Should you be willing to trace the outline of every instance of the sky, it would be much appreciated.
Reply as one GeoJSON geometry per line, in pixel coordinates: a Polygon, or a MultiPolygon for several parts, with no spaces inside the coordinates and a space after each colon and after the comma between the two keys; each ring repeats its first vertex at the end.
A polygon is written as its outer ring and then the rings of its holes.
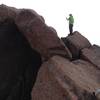
{"type": "Polygon", "coordinates": [[[55,28],[57,32],[59,37],[65,37],[69,34],[68,21],[67,22],[66,17],[70,17],[69,16],[70,13],[73,14],[75,22],[74,25],[74,31],[78,31],[87,38],[93,44],[95,44],[100,45],[100,13],[99,8],[100,10],[100,0],[0,0],[0,4],[6,4],[6,5],[18,8],[29,8],[35,10],[36,12],[44,17],[46,24],[55,28]]]}

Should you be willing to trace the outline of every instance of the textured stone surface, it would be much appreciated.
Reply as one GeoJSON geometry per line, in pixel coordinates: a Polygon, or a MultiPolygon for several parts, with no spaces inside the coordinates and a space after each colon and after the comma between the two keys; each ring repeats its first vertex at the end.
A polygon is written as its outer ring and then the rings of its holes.
{"type": "Polygon", "coordinates": [[[44,18],[36,12],[34,10],[30,9],[18,9],[11,7],[9,7],[5,5],[0,5],[0,24],[4,23],[7,21],[5,20],[13,21],[15,22],[18,28],[23,35],[24,33],[24,35],[30,44],[32,48],[38,51],[44,59],[48,59],[50,57],[54,55],[59,55],[64,56],[70,59],[71,59],[71,54],[67,47],[66,47],[63,45],[62,45],[61,41],[57,35],[56,30],[51,27],[46,25],[45,22],[44,18]]]}
{"type": "Polygon", "coordinates": [[[93,92],[98,88],[100,87],[100,81],[99,75],[100,77],[100,71],[96,69],[93,65],[87,62],[82,60],[78,60],[71,62],[66,59],[65,59],[61,57],[56,56],[56,57],[51,58],[45,66],[47,67],[45,67],[43,66],[39,73],[37,81],[33,89],[33,94],[32,92],[33,98],[33,100],[93,100],[90,98],[93,98],[92,93],[93,92]],[[79,99],[72,99],[73,97],[79,99]]]}
{"type": "Polygon", "coordinates": [[[65,46],[61,44],[61,42],[57,35],[56,31],[52,28],[47,26],[44,22],[39,16],[39,15],[36,14],[29,10],[24,10],[20,12],[16,18],[16,23],[18,27],[21,31],[23,34],[24,32],[24,34],[28,40],[31,46],[40,52],[41,54],[42,55],[46,57],[49,57],[56,54],[68,57],[69,58],[71,58],[71,54],[69,50],[65,48],[65,46]],[[58,53],[57,51],[58,49],[58,53]]]}
{"type": "Polygon", "coordinates": [[[5,5],[1,4],[3,5],[0,5],[0,24],[2,22],[6,19],[10,19],[14,20],[14,17],[15,19],[17,12],[18,14],[18,10],[17,9],[13,7],[9,7],[5,5]]]}
{"type": "Polygon", "coordinates": [[[100,69],[100,47],[96,45],[95,45],[90,48],[86,48],[81,51],[81,58],[88,61],[94,65],[99,69],[100,69]]]}
{"type": "Polygon", "coordinates": [[[57,81],[55,76],[54,73],[50,72],[51,71],[47,68],[51,66],[50,64],[46,63],[44,64],[43,64],[38,74],[38,76],[35,86],[33,88],[32,96],[32,100],[65,100],[69,97],[66,96],[66,92],[65,91],[62,87],[57,81]]]}
{"type": "Polygon", "coordinates": [[[91,45],[89,41],[83,36],[78,32],[77,31],[72,34],[74,35],[70,35],[65,38],[62,38],[62,39],[71,52],[73,56],[73,58],[79,58],[80,52],[81,49],[90,47],[91,45]]]}

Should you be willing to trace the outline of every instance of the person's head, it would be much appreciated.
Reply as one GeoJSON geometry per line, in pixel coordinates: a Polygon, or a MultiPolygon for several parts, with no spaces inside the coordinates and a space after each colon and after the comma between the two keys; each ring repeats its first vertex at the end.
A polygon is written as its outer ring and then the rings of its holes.
{"type": "Polygon", "coordinates": [[[69,14],[69,16],[72,16],[72,14],[69,14]]]}

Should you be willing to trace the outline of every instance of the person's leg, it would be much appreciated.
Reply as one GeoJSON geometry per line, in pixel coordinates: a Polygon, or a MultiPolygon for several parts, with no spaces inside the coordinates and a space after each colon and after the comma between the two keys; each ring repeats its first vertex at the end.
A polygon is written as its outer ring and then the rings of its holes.
{"type": "Polygon", "coordinates": [[[69,24],[69,29],[71,35],[73,32],[73,25],[71,24],[69,24]]]}
{"type": "Polygon", "coordinates": [[[71,33],[73,33],[73,23],[71,26],[71,33]]]}
{"type": "Polygon", "coordinates": [[[69,32],[71,33],[70,23],[69,26],[69,32]]]}

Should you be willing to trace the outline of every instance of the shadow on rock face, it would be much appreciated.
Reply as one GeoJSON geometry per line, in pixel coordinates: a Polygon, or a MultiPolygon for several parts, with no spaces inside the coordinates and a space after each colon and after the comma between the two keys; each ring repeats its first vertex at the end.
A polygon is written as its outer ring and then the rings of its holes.
{"type": "Polygon", "coordinates": [[[5,23],[1,24],[0,25],[0,100],[30,100],[30,96],[33,85],[34,84],[36,79],[37,73],[40,67],[42,62],[41,61],[41,55],[36,51],[31,48],[29,44],[25,38],[17,28],[17,26],[12,22],[8,20],[5,23]]]}

